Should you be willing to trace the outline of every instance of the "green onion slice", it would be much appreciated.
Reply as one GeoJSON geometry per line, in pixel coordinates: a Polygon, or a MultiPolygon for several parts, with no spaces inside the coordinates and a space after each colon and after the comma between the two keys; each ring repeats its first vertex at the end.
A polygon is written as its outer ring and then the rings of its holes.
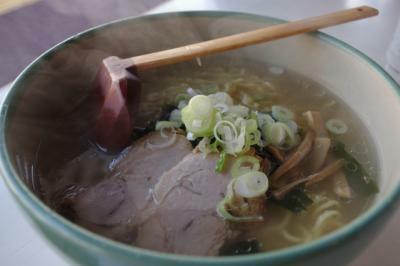
{"type": "Polygon", "coordinates": [[[283,149],[289,149],[293,147],[298,144],[300,140],[297,134],[295,134],[291,128],[286,124],[281,122],[276,122],[271,125],[265,125],[263,129],[263,136],[264,140],[271,144],[283,149]]]}
{"type": "Polygon", "coordinates": [[[242,217],[234,216],[230,213],[229,212],[226,207],[227,205],[225,200],[223,200],[219,202],[216,209],[219,216],[226,220],[234,222],[249,222],[262,221],[264,217],[260,216],[246,216],[242,217]]]}
{"type": "Polygon", "coordinates": [[[220,173],[224,170],[226,163],[226,159],[227,157],[225,152],[223,150],[220,154],[220,156],[216,164],[215,171],[216,173],[220,173]]]}
{"type": "Polygon", "coordinates": [[[282,122],[286,122],[290,120],[293,120],[294,117],[294,113],[288,109],[282,106],[277,105],[273,105],[275,106],[272,106],[272,116],[277,120],[282,122]]]}
{"type": "Polygon", "coordinates": [[[345,134],[348,130],[348,127],[342,120],[333,118],[327,121],[325,125],[329,132],[330,132],[337,135],[345,134]]]}
{"type": "Polygon", "coordinates": [[[213,112],[214,109],[211,101],[207,96],[203,95],[197,95],[193,97],[192,97],[188,105],[193,115],[197,118],[206,118],[210,116],[213,112]]]}
{"type": "Polygon", "coordinates": [[[241,176],[246,173],[249,172],[254,171],[258,171],[260,168],[260,161],[256,157],[245,155],[238,157],[233,164],[231,168],[231,176],[235,178],[241,176]]]}
{"type": "Polygon", "coordinates": [[[181,110],[177,109],[175,109],[170,113],[169,120],[172,121],[181,122],[181,110]]]}
{"type": "Polygon", "coordinates": [[[208,97],[211,101],[214,106],[217,104],[224,104],[228,106],[233,105],[233,101],[231,97],[228,93],[224,92],[216,92],[218,93],[208,95],[208,97]]]}
{"type": "Polygon", "coordinates": [[[166,128],[178,128],[180,127],[182,123],[177,121],[157,121],[155,128],[158,131],[160,131],[166,128]]]}
{"type": "Polygon", "coordinates": [[[191,132],[198,137],[210,136],[212,134],[215,122],[215,111],[210,99],[206,96],[202,95],[197,95],[192,98],[187,106],[182,109],[181,113],[181,117],[182,121],[185,125],[186,129],[191,132]]]}
{"type": "Polygon", "coordinates": [[[275,122],[274,120],[270,115],[262,113],[256,112],[258,126],[261,130],[264,126],[273,124],[275,122]]]}
{"type": "Polygon", "coordinates": [[[216,140],[223,144],[226,144],[233,141],[238,138],[238,134],[237,130],[235,126],[232,122],[226,120],[222,120],[218,122],[217,122],[214,128],[214,136],[216,140]]]}
{"type": "Polygon", "coordinates": [[[250,171],[238,177],[237,177],[234,183],[234,192],[240,196],[246,198],[253,198],[258,197],[262,195],[267,191],[268,187],[268,179],[265,173],[258,171],[250,171]]]}
{"type": "Polygon", "coordinates": [[[177,104],[178,104],[182,101],[188,102],[190,100],[191,96],[185,93],[185,94],[180,93],[182,94],[177,94],[175,98],[176,105],[177,104]]]}

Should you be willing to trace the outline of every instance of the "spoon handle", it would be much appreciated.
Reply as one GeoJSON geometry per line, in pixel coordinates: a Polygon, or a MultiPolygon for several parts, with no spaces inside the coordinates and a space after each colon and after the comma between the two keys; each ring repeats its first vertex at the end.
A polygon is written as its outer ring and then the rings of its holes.
{"type": "Polygon", "coordinates": [[[361,6],[355,8],[347,9],[323,15],[285,23],[270,26],[256,30],[241,33],[206,41],[157,52],[142,55],[126,59],[122,59],[122,63],[125,68],[135,66],[137,70],[142,70],[181,62],[204,56],[235,49],[251,45],[279,39],[298,34],[315,31],[315,30],[348,22],[361,19],[367,18],[378,14],[378,10],[368,6],[361,6]]]}

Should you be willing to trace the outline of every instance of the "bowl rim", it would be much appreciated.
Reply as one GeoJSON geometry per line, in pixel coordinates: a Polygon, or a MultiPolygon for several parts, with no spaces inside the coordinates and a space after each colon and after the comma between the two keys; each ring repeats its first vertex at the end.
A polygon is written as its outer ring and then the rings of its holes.
{"type": "MultiPolygon", "coordinates": [[[[173,17],[221,17],[232,16],[253,21],[280,23],[287,21],[272,17],[241,12],[227,11],[213,11],[180,11],[136,16],[121,19],[90,28],[71,37],[57,44],[42,54],[25,68],[13,82],[8,92],[2,101],[0,108],[0,125],[1,129],[0,136],[0,173],[9,189],[17,200],[26,211],[31,213],[33,217],[72,242],[79,242],[83,246],[94,246],[106,249],[111,253],[128,257],[140,257],[147,259],[180,263],[194,263],[198,265],[213,263],[228,265],[238,263],[277,262],[290,261],[296,258],[313,254],[338,245],[359,231],[375,219],[392,205],[400,196],[400,181],[396,186],[384,199],[372,206],[357,218],[345,226],[331,233],[311,242],[273,251],[243,256],[210,257],[179,255],[143,249],[114,241],[91,232],[71,222],[55,212],[33,194],[20,178],[11,163],[6,142],[6,134],[10,104],[15,98],[16,94],[23,90],[21,85],[34,70],[39,66],[42,61],[73,42],[110,27],[120,26],[126,23],[133,23],[138,20],[145,21],[151,21],[159,19],[167,19],[173,17]]],[[[397,95],[400,103],[400,86],[383,68],[362,52],[337,38],[321,32],[314,32],[309,34],[330,45],[366,62],[377,74],[382,76],[397,95]]]]}

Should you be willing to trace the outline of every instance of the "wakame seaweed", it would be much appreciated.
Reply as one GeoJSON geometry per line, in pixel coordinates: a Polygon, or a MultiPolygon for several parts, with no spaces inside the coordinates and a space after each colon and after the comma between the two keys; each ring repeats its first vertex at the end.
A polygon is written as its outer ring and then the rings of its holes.
{"type": "Polygon", "coordinates": [[[332,151],[339,157],[345,159],[345,164],[343,168],[347,180],[352,189],[357,193],[367,196],[373,194],[378,193],[379,189],[376,183],[365,170],[359,162],[348,152],[346,150],[345,144],[339,141],[334,141],[331,146],[332,151]]]}
{"type": "Polygon", "coordinates": [[[250,239],[252,240],[246,240],[233,243],[224,247],[220,250],[220,255],[224,256],[241,255],[245,255],[254,254],[260,252],[260,245],[259,241],[255,239],[250,239]]]}
{"type": "Polygon", "coordinates": [[[138,139],[155,130],[156,120],[148,122],[144,127],[134,127],[132,135],[132,140],[134,140],[138,139]]]}
{"type": "Polygon", "coordinates": [[[291,191],[287,193],[283,199],[279,200],[272,198],[272,201],[278,205],[287,209],[295,213],[298,213],[307,209],[307,207],[313,203],[312,199],[308,197],[304,189],[300,186],[295,188],[291,191]]]}
{"type": "Polygon", "coordinates": [[[270,153],[270,152],[263,147],[261,147],[257,145],[254,145],[252,146],[255,150],[256,155],[260,156],[261,158],[266,159],[270,162],[270,166],[271,165],[268,173],[265,174],[270,175],[282,164],[270,153]]]}
{"type": "Polygon", "coordinates": [[[190,140],[190,142],[193,148],[197,147],[197,146],[201,140],[201,138],[197,138],[193,140],[190,140]]]}

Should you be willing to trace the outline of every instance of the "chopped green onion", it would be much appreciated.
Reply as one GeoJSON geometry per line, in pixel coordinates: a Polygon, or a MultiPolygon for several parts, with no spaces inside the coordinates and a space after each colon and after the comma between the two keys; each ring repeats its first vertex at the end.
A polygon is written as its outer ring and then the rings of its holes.
{"type": "Polygon", "coordinates": [[[282,106],[281,106],[276,105],[272,106],[272,116],[277,120],[282,122],[286,122],[290,120],[293,120],[294,116],[293,112],[286,108],[282,106]]]}
{"type": "Polygon", "coordinates": [[[253,119],[250,119],[246,120],[246,131],[248,132],[252,132],[256,131],[258,127],[257,125],[257,121],[253,119]]]}
{"type": "Polygon", "coordinates": [[[186,91],[188,95],[192,97],[198,95],[198,94],[193,88],[189,87],[186,91]]]}
{"type": "Polygon", "coordinates": [[[282,144],[286,137],[286,133],[284,127],[279,123],[275,123],[268,127],[268,142],[269,142],[274,145],[279,146],[282,144]]]}
{"type": "Polygon", "coordinates": [[[235,193],[236,193],[242,197],[247,198],[253,198],[258,197],[262,195],[267,191],[268,187],[268,179],[264,172],[257,171],[250,171],[238,177],[237,177],[234,183],[234,189],[235,193]]]}
{"type": "Polygon", "coordinates": [[[230,107],[226,104],[222,103],[218,103],[214,105],[215,108],[223,114],[224,113],[228,112],[229,108],[230,107]]]}
{"type": "Polygon", "coordinates": [[[216,173],[220,173],[224,170],[226,163],[226,154],[223,150],[220,154],[220,156],[218,160],[217,161],[215,171],[216,173]]]}
{"type": "Polygon", "coordinates": [[[169,120],[172,121],[181,122],[181,110],[177,109],[175,109],[170,113],[169,120]]]}
{"type": "Polygon", "coordinates": [[[214,109],[211,101],[207,96],[203,95],[197,95],[190,99],[188,106],[195,117],[200,118],[204,118],[208,117],[212,114],[214,109]]]}
{"type": "Polygon", "coordinates": [[[249,108],[245,106],[241,105],[232,105],[234,106],[230,106],[229,111],[230,112],[239,116],[243,118],[243,117],[247,117],[249,114],[249,108]]]}
{"type": "Polygon", "coordinates": [[[215,140],[214,142],[210,144],[210,148],[211,152],[219,152],[219,147],[223,146],[222,145],[218,140],[215,140]]]}
{"type": "Polygon", "coordinates": [[[225,200],[223,200],[219,202],[216,209],[219,216],[226,220],[234,222],[247,222],[262,221],[264,217],[260,216],[246,216],[242,217],[234,216],[226,209],[226,204],[225,200]]]}
{"type": "Polygon", "coordinates": [[[165,128],[178,128],[180,127],[182,123],[181,122],[173,121],[157,121],[155,128],[155,130],[159,131],[165,128]]]}
{"type": "Polygon", "coordinates": [[[212,134],[215,122],[215,112],[210,100],[207,96],[201,95],[197,95],[192,98],[187,106],[183,108],[181,112],[182,120],[185,125],[186,129],[191,132],[198,137],[210,136],[212,134]]]}
{"type": "Polygon", "coordinates": [[[231,154],[234,155],[242,151],[245,146],[246,128],[246,120],[242,119],[243,118],[238,118],[233,124],[231,121],[223,120],[217,122],[213,130],[214,136],[216,140],[220,142],[223,146],[224,150],[227,154],[231,154]],[[237,128],[239,128],[239,133],[237,129],[237,128]]]}
{"type": "Polygon", "coordinates": [[[226,144],[229,142],[231,142],[238,137],[238,135],[237,130],[235,126],[232,122],[224,120],[220,120],[222,121],[217,122],[214,128],[214,137],[220,142],[224,144],[226,144]]]}
{"type": "Polygon", "coordinates": [[[251,111],[249,117],[249,119],[253,119],[257,121],[258,123],[258,119],[257,116],[258,112],[256,111],[251,111]]]}
{"type": "Polygon", "coordinates": [[[261,137],[261,132],[258,130],[253,131],[255,132],[250,132],[247,134],[246,135],[246,145],[250,146],[255,145],[260,143],[261,137]]]}
{"type": "Polygon", "coordinates": [[[187,106],[188,102],[184,100],[181,100],[178,104],[177,108],[181,110],[182,109],[187,106]]]}
{"type": "Polygon", "coordinates": [[[195,136],[200,137],[207,136],[211,135],[214,123],[214,119],[213,115],[210,119],[206,119],[202,120],[198,119],[195,119],[191,121],[191,124],[188,123],[188,124],[185,123],[186,128],[192,132],[193,132],[195,136]]]}
{"type": "Polygon", "coordinates": [[[292,120],[290,120],[285,123],[290,129],[291,129],[293,133],[297,133],[298,131],[298,126],[296,122],[292,120]]]}
{"type": "Polygon", "coordinates": [[[207,137],[203,137],[199,143],[198,144],[198,148],[203,155],[204,159],[211,151],[212,153],[210,146],[210,139],[207,137]]]}
{"type": "Polygon", "coordinates": [[[226,204],[232,204],[234,199],[234,193],[233,186],[236,179],[234,177],[229,183],[226,190],[226,194],[224,199],[225,199],[226,204]]]}
{"type": "Polygon", "coordinates": [[[175,103],[178,104],[182,101],[187,102],[189,101],[191,97],[187,94],[180,94],[176,95],[175,99],[175,103]]]}
{"type": "Polygon", "coordinates": [[[337,135],[345,134],[348,130],[348,127],[342,120],[338,119],[331,119],[327,121],[325,125],[329,132],[330,132],[337,135]]]}
{"type": "Polygon", "coordinates": [[[258,126],[261,130],[264,126],[273,124],[275,122],[273,118],[270,115],[262,113],[257,112],[257,120],[258,126]]]}
{"type": "Polygon", "coordinates": [[[229,112],[229,111],[222,116],[224,117],[221,117],[221,120],[224,120],[229,121],[233,123],[239,118],[243,118],[242,117],[235,113],[229,112]]]}
{"type": "Polygon", "coordinates": [[[256,157],[245,155],[238,157],[233,164],[231,168],[231,173],[232,177],[236,178],[250,171],[258,171],[260,168],[260,161],[256,157]]]}
{"type": "Polygon", "coordinates": [[[261,139],[261,133],[258,129],[257,122],[255,119],[249,119],[247,120],[246,121],[246,131],[245,142],[245,146],[243,150],[244,152],[248,150],[252,145],[259,144],[261,139]]]}
{"type": "Polygon", "coordinates": [[[283,149],[289,149],[295,146],[299,143],[300,139],[298,135],[294,133],[290,127],[286,124],[281,122],[276,122],[270,125],[265,125],[262,131],[264,140],[268,143],[269,143],[283,149]]]}
{"type": "Polygon", "coordinates": [[[218,93],[208,95],[211,101],[214,106],[218,104],[224,104],[228,106],[233,105],[233,101],[231,97],[228,93],[224,92],[216,92],[218,93]]]}

